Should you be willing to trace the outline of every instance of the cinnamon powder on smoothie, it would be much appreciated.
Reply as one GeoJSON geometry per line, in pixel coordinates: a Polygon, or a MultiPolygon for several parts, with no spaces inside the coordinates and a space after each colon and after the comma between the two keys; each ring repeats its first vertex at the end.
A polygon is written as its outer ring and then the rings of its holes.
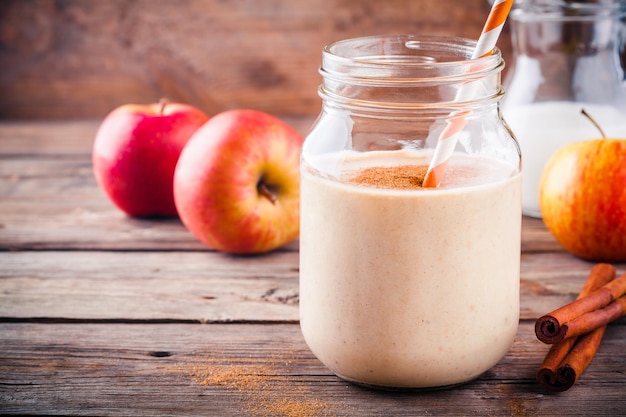
{"type": "Polygon", "coordinates": [[[409,190],[410,189],[422,189],[422,185],[428,168],[427,166],[405,165],[382,167],[381,166],[364,168],[360,170],[353,176],[347,179],[350,183],[380,188],[409,190]]]}

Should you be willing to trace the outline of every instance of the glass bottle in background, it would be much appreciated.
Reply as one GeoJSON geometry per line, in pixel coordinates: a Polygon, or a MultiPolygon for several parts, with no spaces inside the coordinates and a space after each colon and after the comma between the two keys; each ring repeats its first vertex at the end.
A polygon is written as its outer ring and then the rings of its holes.
{"type": "Polygon", "coordinates": [[[624,44],[624,21],[626,14],[626,2],[617,0],[575,1],[525,0],[517,3],[510,16],[514,60],[505,80],[506,94],[502,103],[502,113],[520,143],[524,160],[524,171],[522,200],[523,214],[541,218],[538,195],[540,179],[544,166],[553,153],[568,143],[601,137],[600,133],[581,112],[583,108],[599,123],[608,137],[626,137],[626,91],[621,55],[624,44]]]}

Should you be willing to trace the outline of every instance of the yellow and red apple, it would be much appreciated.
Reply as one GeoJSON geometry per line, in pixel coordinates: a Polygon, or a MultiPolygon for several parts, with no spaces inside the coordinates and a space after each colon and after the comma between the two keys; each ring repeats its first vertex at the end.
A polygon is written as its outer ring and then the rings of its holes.
{"type": "Polygon", "coordinates": [[[267,113],[251,110],[230,110],[214,116],[194,134],[181,153],[174,175],[174,196],[177,209],[183,223],[194,236],[209,247],[222,251],[237,254],[249,254],[265,252],[278,248],[295,239],[299,233],[299,163],[303,137],[293,128],[281,120],[267,113]]]}
{"type": "Polygon", "coordinates": [[[563,247],[575,255],[588,260],[621,262],[626,261],[626,139],[597,139],[567,145],[552,156],[544,169],[540,183],[540,208],[544,223],[563,247]]]}
{"type": "Polygon", "coordinates": [[[193,106],[180,103],[170,103],[163,100],[159,103],[149,104],[129,104],[118,107],[106,116],[98,129],[92,151],[93,170],[97,181],[108,197],[119,209],[131,216],[143,217],[154,216],[177,216],[173,193],[173,177],[178,158],[183,148],[194,132],[210,118],[193,106]]]}

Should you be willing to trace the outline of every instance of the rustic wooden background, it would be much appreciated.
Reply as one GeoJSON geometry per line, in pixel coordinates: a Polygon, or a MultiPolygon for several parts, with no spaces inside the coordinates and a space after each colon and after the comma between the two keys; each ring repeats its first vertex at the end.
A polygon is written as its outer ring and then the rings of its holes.
{"type": "MultiPolygon", "coordinates": [[[[164,96],[171,100],[190,103],[211,114],[232,108],[252,108],[269,112],[279,116],[315,116],[321,107],[316,88],[320,81],[318,70],[323,46],[333,41],[352,37],[390,33],[404,33],[450,35],[477,38],[490,8],[488,0],[124,0],[0,0],[0,119],[57,119],[100,118],[120,104],[153,102],[164,96]]],[[[506,59],[511,55],[508,24],[499,42],[506,59]]]]}

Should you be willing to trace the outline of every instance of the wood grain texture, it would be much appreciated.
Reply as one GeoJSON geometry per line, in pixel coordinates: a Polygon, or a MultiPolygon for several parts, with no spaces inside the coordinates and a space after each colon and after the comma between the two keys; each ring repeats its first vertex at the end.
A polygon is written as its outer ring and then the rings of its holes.
{"type": "Polygon", "coordinates": [[[257,257],[234,257],[207,250],[199,252],[133,252],[57,252],[53,251],[21,252],[0,252],[0,262],[4,271],[0,286],[0,318],[105,321],[124,321],[241,322],[261,321],[270,322],[298,322],[298,252],[277,252],[257,257]]]}
{"type": "MultiPolygon", "coordinates": [[[[298,240],[274,253],[257,258],[240,258],[216,253],[198,242],[177,219],[137,219],[128,217],[113,207],[96,184],[90,162],[90,143],[99,122],[76,122],[0,123],[0,196],[0,263],[13,272],[3,280],[4,293],[0,293],[0,317],[113,320],[181,320],[196,321],[297,320],[297,310],[292,303],[297,296],[298,240]],[[114,284],[117,291],[111,294],[106,289],[114,284]]],[[[591,263],[577,259],[563,251],[539,219],[524,218],[522,235],[521,314],[522,319],[533,319],[574,299],[587,276],[591,263]]],[[[310,125],[311,119],[295,119],[289,123],[302,130],[310,125]]],[[[625,265],[617,265],[619,271],[626,271],[625,265]]]]}
{"type": "MultiPolygon", "coordinates": [[[[54,121],[20,122],[0,122],[0,193],[2,200],[0,207],[0,239],[3,249],[126,249],[130,250],[175,248],[179,250],[199,250],[204,247],[191,238],[177,219],[157,220],[132,219],[113,209],[103,192],[97,186],[92,171],[90,157],[91,149],[99,121],[94,120],[68,122],[54,121]]],[[[560,246],[547,231],[540,220],[523,218],[522,249],[525,254],[560,250],[560,246]]],[[[313,122],[312,118],[284,118],[304,136],[313,122]]]]}
{"type": "Polygon", "coordinates": [[[573,389],[565,395],[544,394],[534,381],[534,374],[548,348],[534,338],[532,324],[522,322],[513,348],[501,362],[475,381],[451,390],[415,393],[399,393],[372,391],[349,384],[332,375],[307,349],[297,324],[258,325],[144,324],[68,324],[0,323],[0,411],[7,414],[42,414],[77,415],[103,415],[268,416],[275,415],[300,416],[304,414],[277,413],[275,407],[290,401],[302,404],[308,400],[322,406],[306,416],[405,416],[426,415],[449,416],[554,416],[620,415],[625,405],[623,371],[626,361],[623,355],[614,355],[626,342],[623,330],[610,327],[593,363],[573,389]],[[206,377],[229,370],[222,379],[206,377]]]}
{"type": "MultiPolygon", "coordinates": [[[[57,250],[85,249],[108,250],[165,250],[174,248],[178,250],[207,250],[204,246],[194,239],[178,219],[151,220],[131,218],[116,210],[96,183],[91,164],[91,149],[99,120],[66,122],[52,121],[26,122],[0,122],[0,129],[0,246],[2,250],[52,249],[57,250]]],[[[312,123],[310,118],[288,118],[284,120],[304,135],[312,123]]],[[[297,242],[288,246],[285,250],[297,250],[297,242]]]]}
{"type": "MultiPolygon", "coordinates": [[[[97,130],[102,120],[98,119],[85,119],[68,121],[64,120],[38,120],[25,121],[7,120],[0,120],[0,157],[5,159],[25,157],[29,159],[45,157],[52,159],[57,156],[66,159],[77,155],[90,156],[97,130]]],[[[315,118],[307,117],[286,117],[281,118],[304,136],[313,124],[315,118]]]]}
{"type": "MultiPolygon", "coordinates": [[[[521,267],[521,319],[517,336],[508,354],[498,364],[475,381],[450,390],[415,393],[380,392],[357,387],[334,376],[308,349],[298,326],[298,241],[267,255],[234,257],[213,251],[199,244],[178,220],[129,219],[112,206],[97,187],[91,171],[90,148],[98,121],[57,122],[0,122],[0,415],[132,416],[404,416],[427,415],[452,416],[621,416],[626,408],[626,358],[623,351],[626,340],[626,317],[610,324],[595,358],[571,391],[557,395],[545,393],[533,378],[549,347],[534,337],[535,318],[575,298],[593,265],[564,252],[538,219],[523,218],[521,267]]],[[[297,129],[306,129],[312,119],[298,118],[297,129]]],[[[618,273],[626,273],[626,264],[617,264],[618,273]]]]}
{"type": "MultiPolygon", "coordinates": [[[[489,9],[488,0],[390,0],[381,2],[377,0],[185,0],[181,1],[149,0],[86,1],[82,0],[2,0],[0,7],[0,118],[101,118],[120,104],[153,102],[164,96],[171,100],[190,103],[211,114],[232,108],[252,108],[283,116],[315,116],[321,107],[316,88],[321,79],[317,71],[320,64],[322,47],[331,42],[347,38],[379,34],[402,33],[478,38],[489,9]]],[[[507,27],[499,43],[508,57],[510,44],[507,27]]]]}
{"type": "MultiPolygon", "coordinates": [[[[28,250],[0,252],[0,263],[3,267],[0,284],[0,318],[63,320],[134,321],[245,322],[255,321],[296,322],[298,318],[298,251],[291,248],[258,257],[234,257],[211,251],[206,248],[191,252],[171,250],[163,252],[157,250],[123,251],[36,251],[28,250]]],[[[535,262],[523,261],[521,273],[521,319],[534,320],[545,313],[574,300],[587,277],[592,264],[583,261],[573,262],[571,255],[564,253],[535,254],[535,262]]],[[[626,272],[626,265],[618,265],[620,273],[626,272]]]]}

